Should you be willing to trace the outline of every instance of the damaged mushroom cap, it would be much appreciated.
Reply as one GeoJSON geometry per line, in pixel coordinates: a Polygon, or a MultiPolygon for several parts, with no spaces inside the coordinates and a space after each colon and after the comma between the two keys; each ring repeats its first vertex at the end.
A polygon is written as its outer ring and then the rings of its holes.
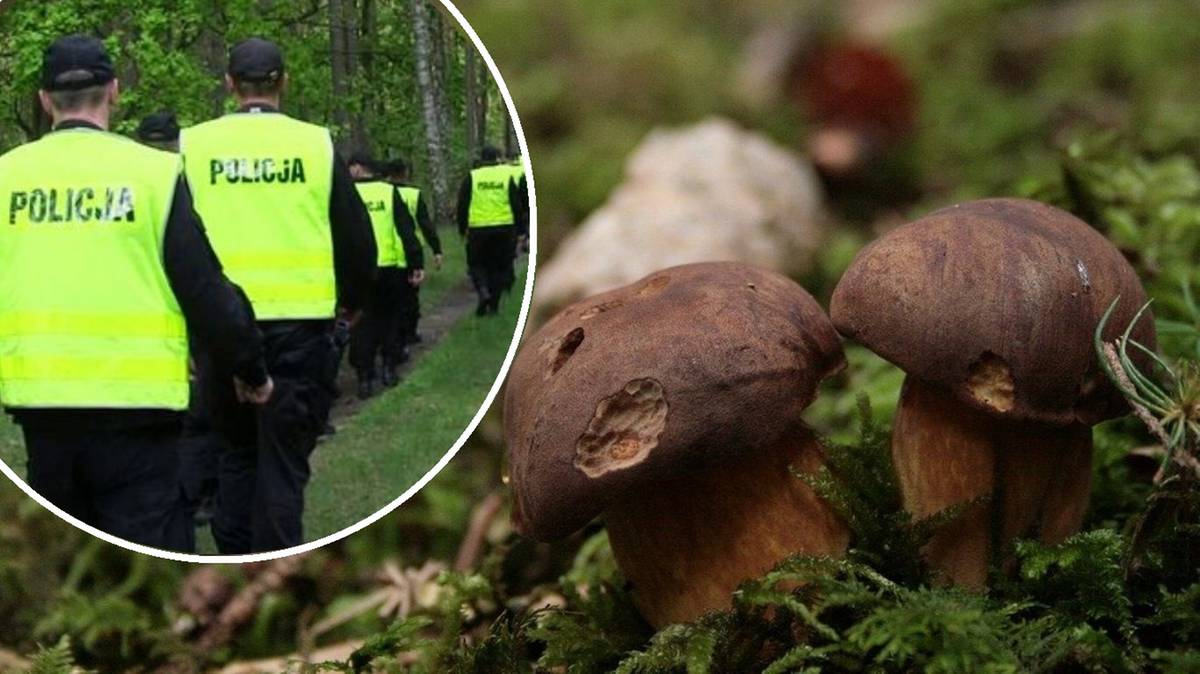
{"type": "MultiPolygon", "coordinates": [[[[1031,200],[991,199],[971,202],[938,211],[889,233],[860,251],[834,292],[830,312],[838,330],[905,370],[910,375],[945,388],[967,404],[1002,418],[1062,425],[1079,422],[1090,425],[1125,412],[1125,403],[1103,374],[1093,348],[1092,334],[1107,308],[1120,295],[1121,301],[1106,329],[1105,339],[1116,338],[1147,299],[1137,276],[1120,252],[1100,234],[1069,213],[1031,200]]],[[[1152,349],[1155,343],[1152,317],[1146,315],[1134,329],[1133,337],[1152,349]]]]}
{"type": "Polygon", "coordinates": [[[512,366],[505,401],[505,427],[515,505],[514,520],[519,530],[535,539],[554,540],[577,530],[617,500],[654,486],[655,481],[778,448],[783,438],[802,429],[801,411],[810,403],[821,380],[845,365],[840,341],[829,319],[811,295],[786,277],[736,262],[694,264],[666,269],[624,287],[577,302],[561,312],[528,340],[512,366]]]}

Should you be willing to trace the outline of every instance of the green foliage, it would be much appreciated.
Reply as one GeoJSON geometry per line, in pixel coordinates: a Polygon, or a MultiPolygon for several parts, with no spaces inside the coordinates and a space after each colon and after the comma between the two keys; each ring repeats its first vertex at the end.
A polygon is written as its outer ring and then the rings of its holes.
{"type": "Polygon", "coordinates": [[[29,667],[24,674],[73,674],[77,672],[71,650],[70,638],[62,637],[53,648],[40,648],[37,654],[32,659],[29,667]]]}
{"type": "Polygon", "coordinates": [[[1106,635],[1125,649],[1135,645],[1136,639],[1131,599],[1126,594],[1124,574],[1125,542],[1117,533],[1105,529],[1079,534],[1060,545],[1047,547],[1033,541],[1019,541],[1016,548],[1020,569],[1020,596],[1023,600],[1037,603],[1050,609],[1051,613],[1066,624],[1085,625],[1106,635]]]}
{"type": "Polygon", "coordinates": [[[539,666],[548,669],[564,666],[570,674],[586,674],[611,671],[625,653],[643,644],[651,631],[634,608],[613,558],[606,531],[594,535],[582,544],[570,570],[561,578],[559,585],[570,609],[562,611],[546,611],[541,613],[531,636],[545,643],[545,649],[538,661],[539,666]]]}
{"type": "Polygon", "coordinates": [[[384,665],[394,654],[421,649],[432,643],[420,636],[421,631],[430,626],[433,622],[430,618],[418,616],[395,622],[387,630],[371,637],[349,659],[348,667],[327,663],[327,667],[338,667],[341,671],[358,672],[364,671],[376,663],[384,665]]]}
{"type": "Polygon", "coordinates": [[[814,427],[833,441],[841,443],[852,443],[859,439],[853,431],[860,419],[859,397],[866,396],[872,402],[872,417],[887,426],[894,416],[905,373],[898,368],[862,346],[849,342],[845,346],[847,366],[843,371],[823,383],[821,393],[805,412],[806,417],[814,427]]]}
{"type": "MultiPolygon", "coordinates": [[[[1181,584],[1175,566],[1142,565],[1137,582],[1130,582],[1128,537],[1106,528],[1082,533],[1054,547],[1028,541],[1017,542],[1013,569],[993,571],[999,581],[988,595],[928,586],[916,552],[935,524],[913,524],[903,516],[886,454],[885,431],[872,425],[863,399],[864,421],[860,444],[830,450],[830,472],[804,477],[835,503],[856,532],[855,548],[847,560],[790,557],[761,578],[745,582],[734,594],[731,610],[705,615],[694,623],[671,625],[652,635],[636,616],[602,532],[587,539],[559,585],[567,607],[514,616],[503,612],[478,644],[441,642],[437,661],[453,672],[475,672],[482,653],[501,671],[555,670],[577,673],[608,672],[648,674],[742,671],[793,672],[1040,672],[1063,671],[1133,672],[1156,668],[1184,671],[1196,660],[1193,649],[1200,626],[1200,571],[1190,566],[1190,583],[1181,584]]],[[[1163,529],[1163,537],[1146,545],[1159,560],[1191,535],[1184,529],[1163,529]]],[[[449,612],[440,619],[459,624],[449,612]]]]}
{"type": "Polygon", "coordinates": [[[1043,181],[1032,181],[1024,187],[1027,194],[1067,208],[1102,231],[1131,258],[1153,301],[1162,350],[1170,357],[1200,358],[1200,307],[1194,299],[1193,289],[1199,280],[1194,262],[1200,254],[1200,147],[1184,139],[1152,141],[1109,132],[1080,132],[1057,160],[1062,172],[1043,181]]]}
{"type": "Polygon", "coordinates": [[[893,579],[913,583],[928,582],[928,573],[918,551],[939,528],[976,503],[972,501],[946,510],[923,520],[914,522],[910,514],[903,509],[899,485],[892,465],[889,432],[875,424],[869,398],[861,394],[858,399],[861,434],[858,444],[826,443],[826,463],[816,474],[797,474],[833,507],[855,536],[848,557],[887,571],[893,579]]]}
{"type": "Polygon", "coordinates": [[[930,19],[908,30],[894,43],[911,69],[919,91],[921,128],[915,140],[917,164],[927,185],[926,199],[941,204],[954,200],[1012,194],[1015,186],[1054,177],[1057,147],[1077,130],[1099,126],[1149,130],[1146,135],[1176,137],[1196,132],[1194,109],[1200,101],[1196,88],[1184,85],[1199,75],[1197,63],[1189,57],[1200,45],[1196,5],[1182,0],[1155,0],[1134,3],[1101,1],[1073,7],[1040,0],[944,0],[937,3],[930,19]]]}
{"type": "MultiPolygon", "coordinates": [[[[352,4],[350,29],[359,48],[349,56],[354,66],[346,84],[350,95],[334,99],[329,3],[244,0],[75,0],[49,3],[12,0],[0,15],[0,67],[8,76],[0,89],[0,150],[40,137],[49,128],[36,99],[43,49],[59,36],[80,32],[101,37],[112,55],[121,85],[120,102],[111,128],[118,133],[132,134],[142,117],[161,110],[175,111],[183,127],[211,119],[233,109],[223,84],[228,47],[245,38],[258,35],[276,41],[284,50],[290,83],[283,102],[290,115],[333,128],[344,149],[361,143],[381,156],[409,158],[418,180],[429,173],[411,26],[410,3],[405,0],[375,0],[352,4]],[[337,123],[343,116],[350,124],[337,123]]],[[[435,1],[428,4],[438,40],[437,85],[444,91],[447,150],[455,181],[474,159],[466,141],[465,59],[474,46],[435,1]]],[[[480,87],[486,91],[488,124],[485,139],[503,146],[505,113],[498,87],[492,77],[481,77],[480,87]]]]}

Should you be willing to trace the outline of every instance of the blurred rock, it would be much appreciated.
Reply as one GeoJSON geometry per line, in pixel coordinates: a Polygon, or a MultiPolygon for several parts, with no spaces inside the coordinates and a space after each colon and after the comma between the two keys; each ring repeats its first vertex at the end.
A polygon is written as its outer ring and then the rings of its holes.
{"type": "Polygon", "coordinates": [[[542,315],[573,300],[624,285],[661,268],[699,261],[736,260],[795,276],[808,270],[821,239],[822,196],[812,165],[763,136],[745,130],[726,120],[712,119],[691,127],[653,132],[628,159],[625,181],[611,195],[608,202],[586,219],[537,271],[533,310],[542,315]]]}

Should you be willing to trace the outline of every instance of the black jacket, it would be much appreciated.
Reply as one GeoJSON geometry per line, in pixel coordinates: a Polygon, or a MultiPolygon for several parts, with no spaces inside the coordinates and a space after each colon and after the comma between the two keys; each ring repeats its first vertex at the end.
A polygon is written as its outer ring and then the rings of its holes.
{"type": "Polygon", "coordinates": [[[431,249],[434,255],[443,255],[443,250],[438,231],[431,218],[423,193],[415,185],[401,184],[398,187],[410,187],[419,190],[418,205],[416,214],[417,218],[417,225],[431,249]]]}
{"type": "MultiPolygon", "coordinates": [[[[424,268],[423,250],[416,234],[415,224],[396,186],[392,185],[392,197],[393,225],[400,238],[404,250],[406,261],[406,268],[410,270],[419,270],[424,268]]],[[[363,178],[355,182],[378,182],[380,178],[363,178]]]]}

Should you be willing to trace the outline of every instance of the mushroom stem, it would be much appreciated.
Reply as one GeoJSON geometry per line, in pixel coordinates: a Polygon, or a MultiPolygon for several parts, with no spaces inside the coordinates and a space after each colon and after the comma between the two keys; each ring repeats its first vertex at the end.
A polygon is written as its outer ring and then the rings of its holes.
{"type": "Polygon", "coordinates": [[[972,506],[936,533],[924,549],[926,560],[943,581],[978,590],[985,586],[989,561],[995,556],[1007,553],[1007,546],[1016,538],[1036,538],[1046,543],[1058,543],[1080,528],[1090,493],[1092,441],[1090,428],[1079,423],[1064,427],[1000,422],[962,403],[948,393],[909,376],[905,381],[893,430],[892,453],[906,509],[919,519],[983,496],[988,500],[972,506]]]}
{"type": "Polygon", "coordinates": [[[830,506],[789,470],[790,465],[803,472],[813,472],[824,464],[823,447],[807,429],[789,438],[787,446],[755,460],[721,464],[678,477],[610,507],[606,515],[606,524],[616,561],[631,584],[634,602],[654,627],[695,619],[708,611],[729,608],[732,592],[743,581],[761,576],[781,560],[795,553],[840,556],[848,545],[849,531],[830,506]]]}

